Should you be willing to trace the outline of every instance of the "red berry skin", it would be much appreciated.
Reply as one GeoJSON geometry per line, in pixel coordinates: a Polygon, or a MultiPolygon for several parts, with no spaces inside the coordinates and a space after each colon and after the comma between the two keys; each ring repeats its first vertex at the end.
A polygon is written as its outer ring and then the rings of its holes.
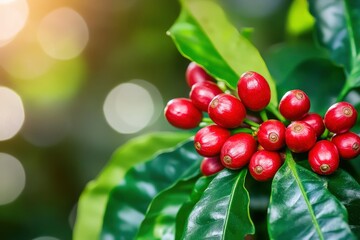
{"type": "Polygon", "coordinates": [[[190,62],[186,70],[185,77],[186,75],[186,80],[189,87],[192,87],[195,83],[202,82],[210,81],[214,81],[214,79],[200,66],[194,62],[190,62]]]}
{"type": "Polygon", "coordinates": [[[331,142],[327,140],[321,140],[316,143],[314,147],[310,150],[308,156],[308,160],[313,171],[321,175],[328,175],[336,171],[339,165],[339,156],[338,151],[334,143],[331,142]]]}
{"type": "Polygon", "coordinates": [[[309,125],[315,130],[317,137],[321,136],[323,133],[325,129],[325,127],[323,119],[319,114],[315,113],[308,113],[305,117],[300,120],[304,122],[305,122],[309,125]]]}
{"type": "Polygon", "coordinates": [[[257,145],[256,141],[253,136],[247,133],[238,133],[228,138],[224,144],[221,150],[220,158],[223,165],[227,168],[235,170],[235,169],[239,169],[245,166],[249,162],[252,155],[257,149],[257,145]]]}
{"type": "Polygon", "coordinates": [[[294,89],[296,90],[291,90],[285,93],[281,100],[280,101],[279,106],[279,110],[282,115],[287,119],[292,121],[301,119],[302,118],[307,114],[310,108],[310,100],[308,96],[302,90],[294,89]]]}
{"type": "Polygon", "coordinates": [[[211,125],[205,127],[201,129],[195,134],[194,141],[194,145],[196,150],[201,156],[208,157],[219,155],[222,147],[225,141],[229,138],[231,133],[226,129],[216,125],[211,125]]]}
{"type": "Polygon", "coordinates": [[[253,155],[250,160],[248,168],[250,173],[255,180],[262,181],[266,181],[272,179],[282,164],[282,160],[279,153],[270,151],[263,150],[255,153],[253,155]]]}
{"type": "Polygon", "coordinates": [[[208,108],[208,112],[209,116],[214,122],[220,126],[227,128],[235,128],[240,126],[246,116],[246,110],[244,106],[241,101],[234,96],[226,93],[222,93],[214,97],[210,103],[208,108]]]}
{"type": "Polygon", "coordinates": [[[201,171],[203,175],[208,176],[212,175],[221,171],[224,167],[221,162],[219,156],[214,156],[216,157],[205,157],[202,161],[200,167],[200,171],[201,171]]]}
{"type": "Polygon", "coordinates": [[[324,122],[326,127],[330,132],[337,133],[342,133],[346,132],[352,128],[355,124],[357,119],[357,112],[353,105],[347,102],[339,102],[334,104],[329,108],[325,114],[324,118],[324,122]]]}
{"type": "Polygon", "coordinates": [[[190,92],[190,98],[195,106],[199,109],[207,113],[208,107],[212,99],[217,95],[223,93],[221,89],[215,83],[211,82],[200,82],[193,85],[190,92]]]}
{"type": "Polygon", "coordinates": [[[285,135],[285,140],[286,144],[290,150],[296,153],[300,153],[309,151],[315,144],[317,139],[316,133],[314,129],[306,123],[301,121],[294,121],[286,128],[285,135]]]}
{"type": "Polygon", "coordinates": [[[360,153],[360,137],[356,134],[353,132],[347,132],[340,134],[336,134],[331,140],[336,146],[339,152],[340,158],[345,160],[349,160],[357,157],[360,153]]]}
{"type": "Polygon", "coordinates": [[[249,71],[242,74],[237,84],[237,91],[240,99],[247,109],[254,111],[259,111],[265,108],[269,104],[271,97],[271,92],[269,84],[263,76],[256,72],[249,71]]]}
{"type": "Polygon", "coordinates": [[[266,121],[261,124],[258,130],[257,137],[257,139],[261,146],[266,150],[271,151],[275,151],[279,150],[285,146],[285,134],[286,128],[284,124],[277,120],[271,119],[266,121]]]}
{"type": "Polygon", "coordinates": [[[176,98],[171,100],[167,103],[167,104],[164,110],[164,114],[168,122],[172,125],[178,128],[185,129],[190,129],[194,128],[198,126],[202,119],[202,112],[197,108],[195,106],[191,101],[190,99],[182,98],[176,98]]]}

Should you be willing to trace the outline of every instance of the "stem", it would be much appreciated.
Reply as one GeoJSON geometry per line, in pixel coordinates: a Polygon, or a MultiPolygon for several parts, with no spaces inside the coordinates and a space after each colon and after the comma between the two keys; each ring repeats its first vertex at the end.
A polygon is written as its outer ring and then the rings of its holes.
{"type": "Polygon", "coordinates": [[[347,83],[347,81],[346,81],[341,91],[336,100],[336,102],[340,102],[343,101],[346,96],[350,90],[349,85],[347,83]]]}
{"type": "Polygon", "coordinates": [[[200,122],[199,127],[203,128],[204,127],[211,125],[210,123],[202,122],[200,122]]]}
{"type": "Polygon", "coordinates": [[[329,133],[330,133],[328,129],[326,128],[322,135],[319,137],[322,139],[327,139],[329,135],[329,133]]]}
{"type": "Polygon", "coordinates": [[[265,110],[263,110],[260,112],[260,116],[263,122],[267,121],[268,119],[268,118],[267,114],[265,110]]]}
{"type": "Polygon", "coordinates": [[[231,134],[242,133],[246,133],[253,134],[253,130],[252,130],[248,128],[238,128],[233,130],[232,129],[231,134]]]}
{"type": "Polygon", "coordinates": [[[226,92],[228,89],[226,85],[223,81],[218,81],[217,84],[220,89],[224,92],[226,92]]]}
{"type": "Polygon", "coordinates": [[[269,104],[267,107],[267,109],[277,117],[277,119],[284,123],[286,123],[287,120],[283,117],[276,107],[272,104],[269,104]]]}
{"type": "Polygon", "coordinates": [[[202,122],[207,123],[212,123],[210,124],[214,123],[211,118],[204,117],[202,120],[202,122]]]}
{"type": "Polygon", "coordinates": [[[243,122],[253,127],[258,128],[259,128],[260,125],[257,123],[249,119],[247,119],[245,118],[243,122]]]}
{"type": "Polygon", "coordinates": [[[214,123],[211,118],[205,117],[203,117],[201,123],[200,121],[199,127],[205,127],[211,125],[215,124],[214,123]]]}

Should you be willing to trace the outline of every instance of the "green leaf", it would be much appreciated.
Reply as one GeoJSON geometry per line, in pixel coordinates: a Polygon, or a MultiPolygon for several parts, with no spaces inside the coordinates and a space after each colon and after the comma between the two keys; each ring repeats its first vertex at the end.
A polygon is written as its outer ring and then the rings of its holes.
{"type": "Polygon", "coordinates": [[[193,144],[193,140],[184,144],[178,146],[174,149],[162,153],[156,156],[150,161],[137,165],[130,169],[121,183],[111,191],[106,209],[101,236],[102,239],[133,239],[137,232],[141,222],[143,221],[146,211],[150,203],[157,194],[174,183],[177,179],[183,175],[185,171],[195,163],[201,159],[195,150],[193,144]]]}
{"type": "Polygon", "coordinates": [[[351,239],[355,239],[347,222],[347,212],[345,208],[326,188],[326,182],[319,177],[314,173],[295,163],[289,151],[288,150],[285,162],[274,177],[272,185],[272,190],[268,212],[268,230],[271,239],[351,239]]]}
{"type": "Polygon", "coordinates": [[[158,194],[153,200],[149,206],[144,219],[141,224],[136,239],[175,239],[175,222],[177,214],[182,204],[188,200],[196,181],[199,177],[200,173],[200,161],[198,161],[190,168],[185,173],[178,181],[168,188],[158,194]]]}
{"type": "Polygon", "coordinates": [[[101,229],[106,205],[110,191],[117,185],[124,176],[128,169],[135,164],[147,160],[160,150],[172,147],[190,137],[190,133],[164,133],[153,133],[135,138],[131,140],[116,150],[108,164],[95,180],[89,182],[81,196],[79,201],[77,213],[77,218],[74,230],[73,237],[76,240],[80,240],[84,239],[91,240],[99,239],[101,229]]]}
{"type": "Polygon", "coordinates": [[[329,176],[325,177],[325,179],[328,183],[328,188],[331,193],[346,207],[348,213],[349,219],[349,224],[352,231],[359,239],[360,237],[360,186],[358,182],[349,174],[345,171],[339,168],[335,173],[329,176]]]}
{"type": "Polygon", "coordinates": [[[296,36],[300,35],[305,32],[311,30],[314,24],[314,19],[310,14],[308,10],[308,5],[306,1],[302,0],[294,0],[290,6],[287,18],[286,25],[287,32],[291,35],[296,36]],[[301,21],[298,20],[301,19],[301,21]]]}
{"type": "Polygon", "coordinates": [[[276,106],[277,104],[277,96],[275,84],[259,52],[250,42],[246,37],[242,36],[236,28],[230,23],[221,7],[213,1],[209,0],[182,0],[182,10],[178,19],[168,32],[174,41],[179,51],[186,57],[202,66],[213,76],[218,79],[226,82],[231,88],[236,89],[237,83],[241,74],[249,70],[256,71],[263,75],[269,83],[272,93],[271,103],[276,106]]]}
{"type": "Polygon", "coordinates": [[[213,176],[204,176],[198,179],[194,187],[190,196],[190,198],[187,202],[182,205],[178,212],[176,219],[176,230],[175,239],[177,240],[181,240],[188,218],[195,205],[200,199],[203,193],[213,179],[214,179],[215,175],[211,175],[213,176]]]}
{"type": "Polygon", "coordinates": [[[319,59],[310,59],[299,64],[292,73],[287,76],[285,81],[278,85],[279,97],[289,90],[294,89],[300,89],[306,92],[311,100],[311,107],[310,111],[319,113],[320,114],[324,114],[330,106],[334,103],[345,80],[344,71],[339,67],[334,66],[329,60],[319,59]]]}
{"type": "MultiPolygon", "coordinates": [[[[306,61],[316,58],[317,59],[328,59],[326,52],[320,49],[312,43],[300,42],[291,43],[287,42],[285,43],[277,44],[273,46],[266,52],[265,56],[265,60],[272,76],[273,76],[277,84],[281,84],[283,85],[290,81],[289,75],[301,64],[306,61]]],[[[283,91],[280,93],[279,88],[278,90],[279,96],[281,99],[283,91]]],[[[301,80],[306,80],[305,78],[301,80]]]]}
{"type": "Polygon", "coordinates": [[[310,13],[316,18],[316,24],[317,36],[320,43],[323,46],[329,51],[333,61],[345,67],[347,73],[350,73],[354,66],[356,59],[359,54],[360,42],[360,0],[324,0],[320,1],[308,0],[310,13]]]}
{"type": "Polygon", "coordinates": [[[224,169],[213,180],[203,194],[200,200],[195,205],[188,219],[182,239],[244,239],[247,235],[251,235],[255,233],[255,229],[250,217],[249,210],[249,195],[244,185],[247,172],[247,169],[243,169],[241,172],[224,169]]]}

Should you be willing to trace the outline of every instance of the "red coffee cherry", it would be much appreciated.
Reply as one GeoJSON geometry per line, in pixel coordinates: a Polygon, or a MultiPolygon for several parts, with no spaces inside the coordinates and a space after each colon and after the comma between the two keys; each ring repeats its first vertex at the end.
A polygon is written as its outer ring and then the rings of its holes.
{"type": "Polygon", "coordinates": [[[195,134],[194,141],[194,145],[196,150],[199,154],[203,156],[208,157],[219,155],[222,147],[225,141],[229,138],[231,133],[227,129],[220,127],[216,125],[211,125],[205,127],[201,129],[195,134]]]}
{"type": "Polygon", "coordinates": [[[346,132],[352,128],[355,124],[357,119],[357,112],[353,105],[347,102],[340,102],[333,104],[327,111],[324,117],[324,122],[326,127],[330,132],[337,133],[342,133],[346,132]]]}
{"type": "Polygon", "coordinates": [[[273,152],[264,150],[256,152],[256,153],[251,157],[248,168],[250,173],[255,180],[262,181],[266,181],[272,179],[282,164],[282,160],[279,153],[277,152],[273,152]]]}
{"type": "Polygon", "coordinates": [[[317,139],[316,133],[315,130],[306,123],[301,121],[294,121],[286,128],[285,135],[285,140],[286,144],[290,150],[296,153],[300,153],[305,152],[311,149],[314,145],[317,139]]]}
{"type": "Polygon", "coordinates": [[[340,134],[336,134],[331,140],[336,146],[339,152],[340,158],[344,159],[345,160],[349,160],[357,157],[360,153],[360,137],[356,134],[353,132],[348,132],[340,134]]]}
{"type": "Polygon", "coordinates": [[[245,107],[253,111],[259,111],[266,107],[269,103],[271,98],[271,92],[270,87],[268,83],[264,77],[258,73],[251,71],[249,71],[242,74],[237,84],[237,91],[240,98],[245,107]]]}
{"type": "Polygon", "coordinates": [[[257,149],[257,145],[256,141],[253,136],[247,133],[237,133],[227,139],[223,146],[221,150],[220,158],[222,163],[226,168],[233,169],[239,169],[245,166],[249,161],[251,157],[256,150],[257,149]]]}
{"type": "Polygon", "coordinates": [[[310,113],[305,116],[305,117],[300,120],[304,122],[305,122],[309,125],[315,130],[317,137],[321,136],[323,133],[325,129],[325,125],[324,124],[323,119],[319,114],[315,113],[310,113]]]}
{"type": "Polygon", "coordinates": [[[285,93],[285,94],[280,101],[279,106],[279,110],[282,115],[287,119],[292,121],[301,119],[303,117],[307,114],[310,108],[310,101],[308,96],[301,90],[296,90],[291,90],[285,93]]]}
{"type": "Polygon", "coordinates": [[[275,151],[279,150],[285,146],[285,132],[286,128],[284,124],[281,122],[277,120],[272,119],[266,121],[261,124],[258,130],[257,137],[257,139],[261,146],[266,150],[271,151],[275,151]]]}
{"type": "Polygon", "coordinates": [[[244,106],[241,101],[234,96],[226,93],[222,93],[214,97],[210,103],[208,108],[208,112],[209,116],[214,122],[220,126],[227,128],[235,128],[240,126],[244,119],[246,115],[246,110],[244,106]]]}
{"type": "Polygon", "coordinates": [[[221,162],[219,156],[214,156],[216,157],[205,157],[202,161],[200,167],[200,169],[203,175],[208,176],[212,175],[221,171],[224,167],[221,162]]]}
{"type": "Polygon", "coordinates": [[[202,112],[198,109],[195,106],[191,101],[191,100],[184,98],[177,98],[169,101],[166,106],[164,110],[164,114],[169,123],[174,126],[179,128],[186,129],[190,129],[194,128],[198,126],[202,119],[202,112]]]}
{"type": "Polygon", "coordinates": [[[215,83],[211,82],[200,82],[193,85],[190,92],[190,98],[195,106],[199,109],[205,112],[209,111],[208,110],[208,107],[212,99],[217,95],[223,93],[221,89],[215,83]]]}
{"type": "Polygon", "coordinates": [[[200,66],[196,63],[191,61],[187,68],[185,76],[186,76],[186,80],[188,85],[191,87],[196,83],[200,82],[213,81],[215,80],[200,66]]]}
{"type": "Polygon", "coordinates": [[[339,165],[339,156],[338,151],[334,143],[331,142],[327,140],[321,140],[316,143],[314,147],[310,150],[308,156],[308,160],[313,171],[321,175],[328,175],[334,172],[335,172],[339,165]]]}

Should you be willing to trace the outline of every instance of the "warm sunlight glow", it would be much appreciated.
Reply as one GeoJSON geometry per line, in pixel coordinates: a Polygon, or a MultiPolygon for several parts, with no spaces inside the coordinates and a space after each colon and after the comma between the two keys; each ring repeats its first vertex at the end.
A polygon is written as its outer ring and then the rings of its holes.
{"type": "Polygon", "coordinates": [[[8,4],[15,1],[16,0],[0,0],[0,5],[3,4],[8,4]]]}
{"type": "Polygon", "coordinates": [[[15,36],[24,26],[26,22],[28,15],[29,10],[28,5],[26,0],[0,0],[0,47],[11,41],[15,36]]]}
{"type": "Polygon", "coordinates": [[[50,57],[42,51],[41,47],[36,43],[29,43],[18,46],[11,46],[7,48],[0,58],[0,63],[4,68],[13,78],[25,80],[29,80],[37,78],[43,75],[48,72],[53,65],[56,60],[50,57]]]}
{"type": "Polygon", "coordinates": [[[83,50],[86,46],[88,42],[89,38],[89,34],[88,27],[85,21],[81,15],[75,11],[69,8],[60,8],[46,15],[40,24],[38,31],[38,39],[44,51],[50,56],[56,59],[65,60],[73,58],[78,56],[83,50]]]}

